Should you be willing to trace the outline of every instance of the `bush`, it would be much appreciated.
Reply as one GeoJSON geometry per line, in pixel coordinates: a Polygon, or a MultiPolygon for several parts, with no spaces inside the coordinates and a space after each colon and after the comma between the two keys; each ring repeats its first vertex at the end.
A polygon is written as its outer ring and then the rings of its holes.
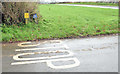
{"type": "MultiPolygon", "coordinates": [[[[39,13],[38,12],[37,9],[37,3],[33,2],[3,2],[2,5],[2,22],[8,25],[10,25],[15,24],[15,25],[20,23],[24,23],[25,19],[24,18],[24,14],[25,12],[29,12],[30,14],[30,19],[28,20],[32,21],[34,19],[32,18],[35,13],[39,13]]],[[[38,16],[39,19],[41,17],[39,16],[41,15],[37,14],[38,16]]]]}

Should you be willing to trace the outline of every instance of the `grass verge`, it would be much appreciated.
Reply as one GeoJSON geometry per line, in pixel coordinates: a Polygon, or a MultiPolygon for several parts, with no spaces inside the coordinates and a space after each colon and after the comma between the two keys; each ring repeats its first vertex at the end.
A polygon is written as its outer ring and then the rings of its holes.
{"type": "Polygon", "coordinates": [[[59,38],[72,37],[81,36],[92,36],[102,34],[107,34],[116,33],[120,32],[118,26],[118,10],[116,9],[111,9],[97,8],[81,7],[67,6],[53,5],[49,4],[51,5],[40,5],[39,8],[41,14],[43,19],[37,24],[33,23],[28,23],[30,24],[20,26],[18,25],[13,25],[9,26],[3,25],[1,29],[2,31],[2,41],[5,42],[23,41],[33,40],[42,39],[59,38]]]}

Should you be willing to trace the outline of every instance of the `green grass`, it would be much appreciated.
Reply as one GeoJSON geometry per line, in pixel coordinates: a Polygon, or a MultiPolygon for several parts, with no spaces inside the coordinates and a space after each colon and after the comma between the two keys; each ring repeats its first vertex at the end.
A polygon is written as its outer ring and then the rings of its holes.
{"type": "Polygon", "coordinates": [[[38,23],[40,24],[30,23],[26,25],[18,26],[13,26],[15,25],[9,26],[3,25],[2,30],[2,41],[6,42],[11,41],[24,41],[31,40],[53,38],[59,38],[72,37],[81,36],[85,36],[92,35],[90,36],[102,34],[118,33],[118,10],[116,9],[108,9],[98,8],[80,7],[69,6],[51,5],[40,5],[38,10],[40,10],[40,14],[41,14],[43,19],[38,23]]]}
{"type": "Polygon", "coordinates": [[[102,3],[90,2],[78,2],[80,3],[77,2],[75,3],[64,3],[67,4],[77,4],[90,5],[96,5],[109,6],[118,6],[118,3],[102,3]]]}

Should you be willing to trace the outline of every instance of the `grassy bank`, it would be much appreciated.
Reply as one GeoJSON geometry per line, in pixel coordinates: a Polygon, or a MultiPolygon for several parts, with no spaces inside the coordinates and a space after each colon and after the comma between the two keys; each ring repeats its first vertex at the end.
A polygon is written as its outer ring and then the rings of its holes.
{"type": "Polygon", "coordinates": [[[18,26],[13,26],[15,25],[9,26],[3,25],[2,30],[2,41],[6,42],[11,41],[21,41],[34,40],[39,39],[56,38],[73,37],[79,36],[83,36],[104,34],[117,33],[118,31],[118,10],[116,9],[110,9],[96,8],[80,7],[68,6],[50,5],[40,5],[38,11],[39,9],[42,16],[43,20],[40,20],[42,21],[38,23],[40,24],[30,23],[26,25],[18,26]]]}
{"type": "Polygon", "coordinates": [[[90,2],[78,2],[80,3],[76,2],[78,3],[64,3],[67,4],[77,4],[90,5],[96,5],[109,6],[118,6],[118,3],[102,3],[90,2]]]}

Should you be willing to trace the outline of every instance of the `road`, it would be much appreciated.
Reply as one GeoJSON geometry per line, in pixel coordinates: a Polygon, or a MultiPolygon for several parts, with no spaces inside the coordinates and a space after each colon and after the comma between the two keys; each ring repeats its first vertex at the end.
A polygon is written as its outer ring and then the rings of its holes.
{"type": "Polygon", "coordinates": [[[119,9],[119,7],[117,6],[102,6],[98,5],[100,6],[96,5],[86,5],[74,4],[56,4],[59,5],[71,6],[75,6],[88,7],[93,7],[98,8],[102,8],[115,9],[119,9]]]}
{"type": "Polygon", "coordinates": [[[113,35],[111,36],[94,37],[88,38],[83,38],[71,39],[53,40],[42,40],[38,42],[34,42],[26,44],[15,43],[9,44],[3,44],[2,47],[3,48],[2,55],[2,68],[3,72],[118,72],[118,37],[117,35],[113,35]],[[31,44],[33,45],[31,46],[29,46],[31,44]],[[32,44],[37,44],[35,45],[32,44]],[[25,54],[22,54],[23,53],[25,54]]]}

